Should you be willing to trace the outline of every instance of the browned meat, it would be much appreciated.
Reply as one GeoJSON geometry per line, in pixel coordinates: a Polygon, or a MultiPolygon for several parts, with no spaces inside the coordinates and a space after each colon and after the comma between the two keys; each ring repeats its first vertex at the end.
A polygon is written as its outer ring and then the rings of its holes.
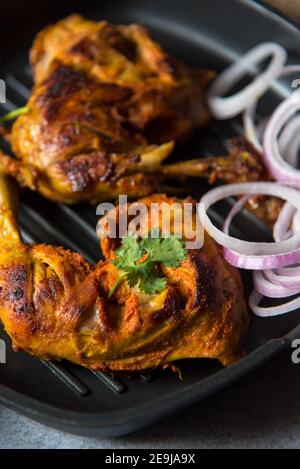
{"type": "MultiPolygon", "coordinates": [[[[112,297],[108,297],[109,291],[121,273],[111,261],[114,256],[115,241],[103,240],[102,247],[107,260],[94,266],[89,265],[79,254],[48,245],[25,245],[21,242],[15,220],[11,190],[6,178],[0,177],[0,223],[2,228],[0,234],[0,318],[12,339],[15,350],[20,349],[44,359],[66,359],[92,369],[103,370],[139,370],[171,363],[181,358],[218,358],[225,366],[240,358],[243,352],[242,343],[248,323],[248,318],[243,297],[243,288],[238,271],[227,264],[213,240],[206,234],[203,249],[190,250],[178,268],[161,266],[167,282],[163,290],[156,294],[145,294],[137,287],[130,288],[124,280],[112,297]]],[[[181,201],[158,194],[142,200],[145,204],[162,201],[168,204],[181,201]]]]}
{"type": "Polygon", "coordinates": [[[143,168],[157,167],[173,150],[174,142],[181,142],[190,135],[194,129],[208,123],[209,114],[204,103],[205,88],[215,74],[206,70],[193,70],[165,53],[160,46],[151,39],[147,31],[139,25],[114,26],[104,22],[97,23],[74,15],[44,29],[38,34],[30,53],[35,83],[31,97],[28,102],[29,112],[19,117],[13,126],[11,138],[12,148],[20,162],[14,164],[2,162],[2,167],[18,177],[19,181],[37,190],[50,199],[72,203],[82,200],[98,201],[113,197],[121,192],[137,196],[151,192],[154,188],[154,176],[143,174],[143,168]]]}
{"type": "MultiPolygon", "coordinates": [[[[259,156],[249,145],[241,141],[233,141],[231,153],[225,156],[192,160],[168,164],[161,164],[173,150],[174,144],[187,138],[195,128],[207,124],[209,117],[204,101],[206,87],[214,74],[206,70],[194,70],[171,57],[152,39],[144,28],[138,25],[122,26],[113,26],[105,22],[96,23],[74,15],[46,28],[37,35],[30,53],[35,83],[32,95],[28,103],[29,112],[17,118],[9,138],[17,160],[0,153],[0,171],[16,177],[21,184],[38,191],[52,200],[68,203],[74,203],[84,200],[94,202],[116,198],[120,194],[138,197],[159,190],[166,179],[190,176],[206,178],[211,183],[218,180],[226,183],[259,180],[268,178],[259,156]]],[[[272,225],[276,219],[282,203],[273,198],[253,198],[248,205],[261,219],[272,225]]]]}

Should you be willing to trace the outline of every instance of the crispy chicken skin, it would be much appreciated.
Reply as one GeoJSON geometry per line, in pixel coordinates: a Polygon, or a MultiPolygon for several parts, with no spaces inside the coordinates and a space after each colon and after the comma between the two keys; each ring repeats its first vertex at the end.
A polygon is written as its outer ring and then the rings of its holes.
{"type": "MultiPolygon", "coordinates": [[[[73,15],[47,27],[38,34],[30,52],[35,84],[28,104],[30,111],[18,118],[14,125],[9,140],[17,159],[0,153],[0,171],[13,176],[22,184],[35,190],[52,200],[71,204],[85,200],[95,202],[112,199],[123,193],[135,198],[160,190],[175,179],[191,176],[206,179],[211,183],[218,181],[226,183],[261,180],[267,177],[261,158],[250,145],[240,140],[233,141],[229,155],[177,162],[173,164],[161,164],[173,150],[175,143],[183,141],[198,127],[208,123],[209,115],[204,103],[206,88],[214,74],[206,70],[194,70],[171,57],[156,43],[151,39],[147,31],[139,25],[115,26],[102,22],[89,21],[77,15],[73,15]]],[[[248,207],[271,226],[276,219],[282,204],[274,199],[253,198],[248,207]]]]}
{"type": "MultiPolygon", "coordinates": [[[[0,221],[1,225],[0,240],[0,318],[16,349],[20,349],[44,359],[66,359],[94,370],[138,370],[167,365],[181,358],[216,358],[227,366],[242,356],[242,342],[248,323],[248,318],[243,297],[243,288],[238,271],[227,264],[213,240],[206,234],[203,249],[191,250],[178,268],[164,267],[164,274],[167,278],[167,287],[159,294],[147,295],[140,292],[138,287],[129,288],[125,280],[109,300],[108,292],[121,274],[111,262],[118,240],[102,239],[102,246],[106,259],[93,266],[88,264],[79,254],[48,245],[25,245],[21,242],[16,224],[10,188],[6,179],[2,177],[0,187],[0,221]]],[[[170,203],[180,200],[162,195],[155,195],[141,200],[148,205],[155,200],[170,203]]]]}
{"type": "Polygon", "coordinates": [[[160,163],[172,152],[175,142],[180,142],[187,138],[195,128],[208,124],[209,114],[204,102],[205,89],[215,73],[205,70],[195,70],[186,66],[163,51],[161,47],[151,39],[146,29],[139,25],[114,26],[104,22],[89,21],[77,15],[73,15],[55,24],[47,27],[37,35],[30,53],[35,83],[28,104],[29,112],[19,117],[14,124],[10,139],[13,151],[19,161],[4,156],[0,164],[1,170],[16,176],[21,183],[39,191],[45,196],[56,201],[74,203],[84,200],[99,201],[114,197],[121,193],[137,196],[151,193],[157,186],[157,176],[143,173],[144,166],[157,169],[160,163]]]}

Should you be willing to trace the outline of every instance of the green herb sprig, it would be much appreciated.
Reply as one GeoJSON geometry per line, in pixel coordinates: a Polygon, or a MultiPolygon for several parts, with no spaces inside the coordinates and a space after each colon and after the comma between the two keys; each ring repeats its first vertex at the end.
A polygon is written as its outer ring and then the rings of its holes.
{"type": "Polygon", "coordinates": [[[6,122],[17,118],[18,117],[22,114],[26,113],[29,111],[29,107],[28,106],[24,106],[13,110],[9,112],[1,117],[0,118],[0,123],[6,122]]]}
{"type": "Polygon", "coordinates": [[[122,240],[122,244],[116,251],[116,257],[112,262],[116,267],[125,273],[115,282],[108,295],[109,299],[114,293],[122,281],[126,280],[130,288],[138,285],[141,291],[147,294],[157,293],[163,290],[166,285],[166,278],[160,276],[158,268],[158,264],[163,264],[166,266],[177,267],[184,258],[186,257],[187,253],[182,240],[175,236],[162,237],[161,233],[157,230],[152,230],[150,237],[144,238],[139,238],[129,235],[122,240]]]}

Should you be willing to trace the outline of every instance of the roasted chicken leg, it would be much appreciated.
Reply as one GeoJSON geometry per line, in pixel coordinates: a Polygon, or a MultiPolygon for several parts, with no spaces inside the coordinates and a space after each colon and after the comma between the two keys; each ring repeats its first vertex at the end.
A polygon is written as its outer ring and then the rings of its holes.
{"type": "MultiPolygon", "coordinates": [[[[168,283],[160,293],[150,295],[142,293],[138,287],[130,288],[125,280],[110,299],[108,294],[121,273],[112,262],[119,240],[102,239],[102,248],[107,260],[91,266],[79,254],[57,247],[46,245],[26,245],[22,243],[16,222],[14,198],[9,181],[3,175],[0,180],[0,318],[16,349],[20,349],[44,359],[66,359],[94,370],[139,370],[169,364],[181,358],[216,358],[226,366],[242,356],[242,344],[248,321],[239,272],[226,263],[214,241],[206,234],[203,248],[190,250],[178,268],[161,267],[168,283]]],[[[168,204],[181,201],[157,194],[141,200],[146,204],[162,201],[168,204]]]]}
{"type": "MultiPolygon", "coordinates": [[[[248,144],[234,141],[230,155],[185,161],[172,164],[161,164],[172,151],[175,143],[182,141],[190,135],[195,128],[207,124],[209,117],[204,101],[206,87],[213,76],[213,72],[191,69],[168,55],[149,36],[146,30],[139,25],[123,26],[113,26],[105,22],[96,23],[74,15],[42,30],[35,39],[30,55],[35,83],[28,105],[29,111],[16,120],[9,138],[17,160],[0,153],[0,171],[13,176],[22,184],[38,191],[52,200],[68,203],[74,203],[84,200],[95,202],[112,199],[121,194],[138,197],[160,190],[170,184],[168,180],[190,176],[206,178],[211,182],[218,180],[226,182],[254,181],[263,179],[267,176],[259,155],[248,144]]],[[[271,225],[276,218],[281,207],[274,199],[253,199],[251,207],[259,217],[271,225]]]]}
{"type": "Polygon", "coordinates": [[[2,158],[1,169],[16,176],[21,183],[37,190],[52,200],[74,203],[82,200],[97,201],[113,198],[120,193],[137,196],[149,193],[155,188],[159,164],[172,152],[175,142],[180,142],[187,138],[195,128],[208,124],[209,114],[204,102],[205,90],[215,73],[205,70],[195,70],[186,66],[163,51],[160,46],[151,39],[147,31],[139,25],[115,26],[102,22],[88,21],[76,14],[42,30],[35,40],[30,53],[35,83],[28,105],[29,111],[18,118],[13,126],[10,139],[13,151],[19,161],[2,158]],[[150,169],[154,167],[156,175],[143,173],[145,167],[150,169]]]}

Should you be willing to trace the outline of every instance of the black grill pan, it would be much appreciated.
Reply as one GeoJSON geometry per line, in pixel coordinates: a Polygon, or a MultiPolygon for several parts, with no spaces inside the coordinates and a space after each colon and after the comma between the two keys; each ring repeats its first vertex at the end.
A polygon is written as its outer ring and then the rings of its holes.
{"type": "MultiPolygon", "coordinates": [[[[290,346],[290,341],[300,333],[300,311],[286,316],[267,319],[252,318],[246,345],[247,354],[240,362],[224,370],[217,362],[208,360],[185,360],[180,363],[183,380],[169,370],[149,373],[107,375],[103,373],[93,373],[69,363],[44,363],[23,353],[16,354],[9,348],[10,341],[1,328],[0,335],[7,343],[7,363],[0,365],[0,402],[36,420],[72,433],[97,436],[115,436],[131,432],[157,421],[225,386],[256,367],[283,349],[290,346]]],[[[20,1],[11,0],[2,3],[0,26],[0,78],[6,80],[8,102],[0,108],[1,113],[24,104],[30,92],[32,80],[27,58],[29,46],[36,33],[45,25],[75,11],[96,20],[104,19],[116,23],[142,22],[149,27],[153,35],[167,50],[191,64],[219,69],[239,55],[259,42],[273,40],[288,48],[292,64],[300,61],[300,33],[296,26],[259,3],[248,0],[172,0],[84,1],[20,1]]],[[[24,239],[28,242],[47,242],[67,247],[82,253],[89,261],[96,261],[100,255],[95,230],[96,221],[95,208],[87,205],[72,207],[53,204],[32,193],[23,192],[20,218],[24,239]]],[[[226,138],[236,135],[240,130],[240,121],[229,123],[213,123],[208,130],[198,132],[180,152],[180,157],[220,154],[226,151],[226,138]]],[[[236,232],[268,240],[269,233],[249,215],[243,213],[236,225],[236,232]]],[[[283,83],[271,93],[261,112],[273,105],[285,91],[287,84],[283,83]]],[[[196,197],[204,187],[199,180],[186,189],[196,197]]],[[[221,221],[224,214],[222,210],[212,214],[217,222],[221,221]]],[[[246,289],[249,293],[249,278],[245,278],[246,289]]]]}

